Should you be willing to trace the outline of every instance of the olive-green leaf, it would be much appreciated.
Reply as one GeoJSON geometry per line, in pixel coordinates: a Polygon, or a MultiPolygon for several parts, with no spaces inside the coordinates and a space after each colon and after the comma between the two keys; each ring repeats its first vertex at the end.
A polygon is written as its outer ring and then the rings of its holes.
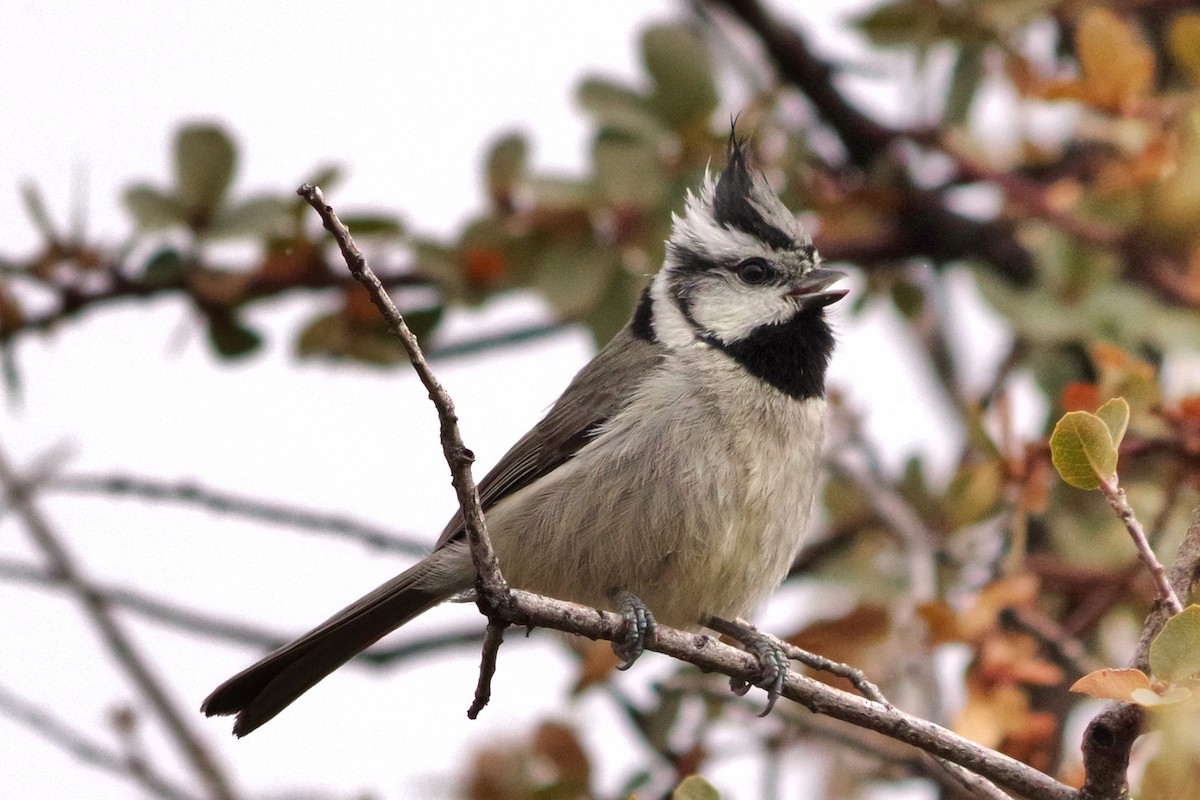
{"type": "Polygon", "coordinates": [[[666,190],[666,178],[660,158],[654,146],[643,139],[637,138],[612,130],[600,132],[593,145],[593,159],[597,193],[602,201],[621,206],[632,206],[640,208],[652,208],[660,203],[666,190]]]}
{"type": "Polygon", "coordinates": [[[269,196],[252,197],[221,209],[216,215],[211,224],[204,232],[207,238],[226,238],[251,236],[264,238],[285,235],[291,222],[292,200],[269,196]]]}
{"type": "Polygon", "coordinates": [[[172,247],[167,247],[159,250],[153,254],[147,262],[143,271],[143,281],[147,284],[155,286],[172,286],[180,283],[183,279],[184,261],[179,251],[172,247]]]}
{"type": "Polygon", "coordinates": [[[46,240],[52,241],[58,238],[55,228],[45,204],[40,188],[34,182],[23,182],[20,187],[22,201],[29,216],[34,225],[46,240]]]}
{"type": "Polygon", "coordinates": [[[262,336],[253,330],[242,325],[235,319],[214,321],[209,325],[208,332],[210,341],[218,353],[227,358],[240,358],[248,355],[258,349],[262,343],[262,336]]]}
{"type": "Polygon", "coordinates": [[[126,207],[132,215],[139,230],[146,232],[184,224],[186,220],[186,212],[177,198],[148,185],[135,185],[125,190],[124,199],[126,207]]]}
{"type": "Polygon", "coordinates": [[[420,341],[431,333],[442,319],[444,312],[444,306],[431,307],[411,310],[403,312],[403,318],[412,334],[420,341]]]}
{"type": "Polygon", "coordinates": [[[953,68],[944,115],[944,122],[950,125],[961,125],[966,122],[977,92],[986,74],[984,62],[986,51],[985,47],[975,44],[964,44],[959,51],[953,68]]]}
{"type": "Polygon", "coordinates": [[[552,245],[543,252],[534,272],[531,285],[549,301],[561,319],[575,319],[589,311],[602,297],[616,266],[610,249],[583,244],[576,245],[564,243],[552,245]]]}
{"type": "Polygon", "coordinates": [[[350,214],[340,218],[354,237],[376,236],[381,237],[399,237],[404,235],[404,227],[399,218],[393,216],[381,214],[350,214]]]}
{"type": "MultiPolygon", "coordinates": [[[[340,166],[333,164],[327,164],[316,168],[303,183],[319,187],[326,191],[334,187],[341,182],[343,176],[343,172],[340,166]]],[[[299,202],[304,203],[303,199],[298,199],[299,202]]]]}
{"type": "Polygon", "coordinates": [[[340,356],[346,351],[348,338],[344,318],[340,312],[332,312],[317,316],[307,323],[296,340],[295,347],[297,356],[301,358],[340,356]]]}
{"type": "Polygon", "coordinates": [[[644,62],[653,82],[652,103],[664,120],[673,127],[678,127],[685,123],[705,120],[716,108],[718,101],[709,55],[703,41],[689,27],[678,25],[663,25],[650,27],[642,36],[642,53],[644,62]]]}
{"type": "Polygon", "coordinates": [[[236,163],[236,149],[232,140],[218,125],[186,125],[177,136],[174,149],[176,192],[190,218],[211,216],[220,206],[233,177],[236,163]]]}
{"type": "Polygon", "coordinates": [[[528,153],[528,142],[522,134],[514,132],[501,137],[492,144],[487,157],[485,171],[489,191],[495,196],[509,193],[525,171],[528,153]]]}
{"type": "Polygon", "coordinates": [[[1104,422],[1110,433],[1114,448],[1119,449],[1122,440],[1126,432],[1130,416],[1130,405],[1122,396],[1110,399],[1097,410],[1096,415],[1104,422]]]}
{"type": "Polygon", "coordinates": [[[1052,462],[1065,482],[1080,489],[1095,489],[1100,487],[1100,478],[1108,479],[1115,475],[1117,454],[1109,428],[1097,415],[1081,411],[1072,411],[1063,416],[1056,425],[1050,439],[1052,462]]]}
{"type": "Polygon", "coordinates": [[[666,130],[645,96],[631,89],[606,79],[597,77],[588,77],[578,87],[576,97],[580,107],[594,117],[600,130],[610,129],[655,140],[665,134],[666,130]]]}
{"type": "Polygon", "coordinates": [[[1174,683],[1179,683],[1200,675],[1200,605],[1190,605],[1181,612],[1167,620],[1162,629],[1152,642],[1149,653],[1151,672],[1156,679],[1174,683]]]}
{"type": "Polygon", "coordinates": [[[690,775],[680,782],[671,795],[672,800],[720,800],[720,794],[712,785],[699,775],[690,775]]]}

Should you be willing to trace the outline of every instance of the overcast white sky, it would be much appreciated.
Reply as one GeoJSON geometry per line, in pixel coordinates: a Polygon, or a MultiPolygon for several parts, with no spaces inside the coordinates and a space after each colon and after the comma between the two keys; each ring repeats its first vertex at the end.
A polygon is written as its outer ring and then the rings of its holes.
{"type": "MultiPolygon", "coordinates": [[[[341,162],[351,175],[329,198],[340,208],[396,208],[420,231],[448,233],[480,202],[479,161],[489,138],[514,126],[532,133],[538,166],[578,170],[586,153],[587,124],[572,105],[572,88],[584,70],[636,77],[636,30],[676,8],[667,2],[481,4],[262,2],[0,3],[0,209],[0,254],[19,257],[37,245],[33,230],[16,211],[19,181],[34,179],[62,219],[79,175],[86,176],[89,230],[117,242],[130,230],[118,194],[131,179],[167,180],[170,136],[182,120],[221,120],[238,138],[243,159],[237,191],[289,191],[319,163],[341,162]]],[[[216,363],[184,308],[171,300],[100,311],[17,347],[24,380],[22,402],[0,410],[0,444],[23,465],[62,442],[72,445],[74,469],[182,478],[380,521],[433,538],[454,505],[428,400],[408,373],[294,362],[284,342],[313,304],[303,299],[259,311],[251,318],[272,336],[264,353],[234,367],[216,363]]],[[[272,724],[239,743],[227,735],[229,720],[191,719],[230,766],[240,787],[263,792],[291,787],[374,788],[388,797],[446,796],[468,743],[518,736],[552,707],[597,736],[620,778],[623,755],[602,723],[608,705],[594,698],[563,707],[571,667],[546,635],[505,645],[492,704],[476,724],[465,721],[478,653],[414,664],[382,677],[357,669],[333,676],[272,724]]],[[[186,604],[299,632],[398,571],[402,562],[288,531],[245,525],[193,511],[59,497],[43,505],[95,580],[154,591],[186,604]]],[[[132,695],[66,597],[0,583],[0,683],[103,738],[106,714],[132,695]]],[[[503,355],[435,365],[459,406],[466,439],[485,468],[539,416],[591,353],[585,335],[571,332],[503,355]]],[[[871,430],[892,429],[888,446],[895,459],[918,446],[945,440],[940,411],[920,405],[925,378],[905,370],[902,343],[879,313],[862,326],[840,321],[843,343],[831,376],[869,415],[871,430]]],[[[129,798],[130,786],[87,768],[0,718],[0,794],[9,797],[129,798]]],[[[170,687],[192,710],[215,684],[257,657],[244,648],[197,640],[130,619],[130,626],[170,687]]],[[[855,44],[832,26],[850,4],[796,3],[826,46],[855,52],[855,44]]],[[[454,321],[460,331],[486,320],[539,313],[537,302],[518,299],[454,321]]],[[[37,558],[20,527],[0,517],[0,556],[37,558]]],[[[478,620],[471,608],[442,608],[416,623],[426,629],[478,620]]],[[[657,669],[651,657],[621,679],[633,694],[643,693],[657,669]]],[[[176,758],[147,723],[145,737],[156,757],[176,758]]]]}

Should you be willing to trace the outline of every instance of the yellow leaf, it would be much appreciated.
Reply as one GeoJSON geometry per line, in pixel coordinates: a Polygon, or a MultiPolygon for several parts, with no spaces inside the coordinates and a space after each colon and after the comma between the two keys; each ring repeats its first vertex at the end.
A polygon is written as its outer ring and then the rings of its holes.
{"type": "Polygon", "coordinates": [[[1091,7],[1082,14],[1076,32],[1076,48],[1091,102],[1097,107],[1119,112],[1127,108],[1130,102],[1148,94],[1154,78],[1156,65],[1155,54],[1135,27],[1110,10],[1099,7],[1091,7]]]}
{"type": "Polygon", "coordinates": [[[1176,64],[1184,71],[1190,74],[1193,82],[1200,83],[1200,13],[1191,12],[1179,15],[1172,21],[1168,33],[1168,44],[1171,55],[1176,64]]]}
{"type": "Polygon", "coordinates": [[[1135,689],[1131,694],[1131,699],[1144,707],[1152,709],[1167,706],[1177,705],[1187,700],[1193,695],[1189,687],[1179,686],[1174,686],[1160,694],[1150,689],[1135,689]]]}
{"type": "Polygon", "coordinates": [[[1097,699],[1114,700],[1127,702],[1133,700],[1133,692],[1141,690],[1152,692],[1149,677],[1140,670],[1129,668],[1120,669],[1106,668],[1089,673],[1078,680],[1070,687],[1070,691],[1081,693],[1097,699]]]}
{"type": "Polygon", "coordinates": [[[1118,449],[1126,431],[1130,416],[1130,406],[1124,398],[1118,397],[1110,399],[1097,410],[1096,415],[1104,422],[1110,433],[1114,447],[1118,449]]]}
{"type": "Polygon", "coordinates": [[[1097,489],[1100,485],[1100,479],[1110,479],[1116,474],[1117,452],[1108,426],[1096,415],[1080,411],[1066,413],[1056,425],[1050,439],[1052,462],[1065,482],[1080,489],[1097,489]]]}

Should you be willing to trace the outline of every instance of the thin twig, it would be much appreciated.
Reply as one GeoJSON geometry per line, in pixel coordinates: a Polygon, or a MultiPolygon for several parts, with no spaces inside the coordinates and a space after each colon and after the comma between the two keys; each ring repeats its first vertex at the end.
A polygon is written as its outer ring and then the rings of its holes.
{"type": "MultiPolygon", "coordinates": [[[[176,629],[217,639],[251,646],[268,652],[279,648],[296,638],[296,634],[284,634],[171,603],[132,589],[92,583],[85,588],[88,592],[104,597],[109,604],[176,629]]],[[[477,646],[483,639],[477,628],[406,639],[402,644],[392,647],[374,647],[358,655],[352,663],[375,667],[387,667],[404,660],[436,651],[466,646],[477,646]]],[[[38,567],[12,559],[0,558],[0,581],[70,590],[78,589],[63,578],[38,567]]]]}
{"type": "Polygon", "coordinates": [[[468,719],[476,719],[481,710],[490,702],[491,694],[491,683],[497,667],[498,652],[503,640],[504,633],[508,626],[507,621],[491,618],[488,623],[481,655],[481,660],[478,681],[473,701],[467,712],[468,719]]]}
{"type": "MultiPolygon", "coordinates": [[[[847,680],[866,698],[889,708],[893,707],[877,685],[870,681],[862,671],[850,665],[832,660],[825,657],[802,649],[790,643],[776,639],[790,657],[812,668],[838,676],[847,680]]],[[[970,791],[980,796],[994,800],[1011,800],[1009,796],[991,782],[959,765],[936,756],[931,756],[935,762],[954,780],[970,791]]]]}
{"type": "Polygon", "coordinates": [[[1160,598],[1172,615],[1180,613],[1183,609],[1179,599],[1166,576],[1166,572],[1154,553],[1141,524],[1127,500],[1126,494],[1115,478],[1110,479],[1100,478],[1100,489],[1125,526],[1133,541],[1139,557],[1149,570],[1153,578],[1160,598]]]}
{"type": "Polygon", "coordinates": [[[354,242],[348,229],[326,203],[319,187],[304,183],[296,192],[316,210],[324,226],[333,236],[353,277],[367,290],[373,302],[394,334],[399,338],[417,374],[437,410],[440,426],[440,439],[460,506],[482,597],[495,604],[504,604],[506,587],[487,532],[480,500],[471,471],[474,455],[462,442],[456,411],[452,400],[430,369],[417,341],[385,289],[367,263],[365,257],[354,242]]]}
{"type": "Polygon", "coordinates": [[[168,800],[194,800],[195,796],[159,775],[145,762],[134,763],[75,730],[49,712],[23,699],[5,687],[0,685],[0,714],[33,732],[80,762],[124,778],[132,779],[150,795],[168,800]]]}
{"type": "MultiPolygon", "coordinates": [[[[1129,797],[1126,772],[1132,746],[1140,734],[1145,721],[1145,709],[1133,703],[1116,703],[1110,705],[1088,724],[1081,744],[1085,773],[1085,782],[1079,794],[1079,800],[1124,800],[1129,797]]],[[[1176,554],[1169,577],[1172,592],[1177,596],[1190,597],[1200,576],[1200,507],[1193,511],[1189,528],[1176,554]]],[[[1172,613],[1161,596],[1147,618],[1131,665],[1149,674],[1149,653],[1151,645],[1172,613]]]]}
{"type": "Polygon", "coordinates": [[[210,796],[222,800],[234,800],[236,794],[223,770],[191,728],[126,631],[113,614],[106,598],[89,590],[89,583],[60,538],[37,507],[32,494],[0,450],[0,482],[7,502],[19,517],[34,543],[49,563],[50,569],[64,578],[82,605],[86,615],[100,635],[108,650],[156,714],[176,746],[202,782],[210,796]]]}
{"type": "Polygon", "coordinates": [[[169,501],[195,505],[218,513],[229,514],[343,537],[375,549],[422,557],[428,554],[428,548],[387,529],[343,515],[306,510],[285,504],[244,497],[189,481],[161,481],[130,475],[68,475],[51,480],[46,488],[79,493],[98,493],[129,496],[150,500],[169,501]]]}

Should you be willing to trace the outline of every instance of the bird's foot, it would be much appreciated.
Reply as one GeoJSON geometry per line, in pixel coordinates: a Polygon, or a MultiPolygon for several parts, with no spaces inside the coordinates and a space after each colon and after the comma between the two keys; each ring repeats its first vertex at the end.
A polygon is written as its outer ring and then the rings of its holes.
{"type": "Polygon", "coordinates": [[[708,626],[720,633],[727,635],[739,642],[743,648],[757,659],[761,671],[752,684],[735,677],[730,679],[731,690],[739,696],[745,695],[753,685],[765,689],[768,696],[767,706],[758,716],[765,717],[772,711],[791,669],[790,660],[782,643],[773,636],[761,632],[752,625],[741,620],[730,622],[717,618],[710,618],[708,626]]]}
{"type": "Polygon", "coordinates": [[[636,661],[645,650],[647,646],[655,641],[657,623],[643,602],[634,594],[625,590],[619,590],[612,593],[612,599],[617,605],[617,609],[624,621],[624,633],[620,638],[612,642],[612,650],[622,662],[617,669],[626,670],[636,661]]]}

